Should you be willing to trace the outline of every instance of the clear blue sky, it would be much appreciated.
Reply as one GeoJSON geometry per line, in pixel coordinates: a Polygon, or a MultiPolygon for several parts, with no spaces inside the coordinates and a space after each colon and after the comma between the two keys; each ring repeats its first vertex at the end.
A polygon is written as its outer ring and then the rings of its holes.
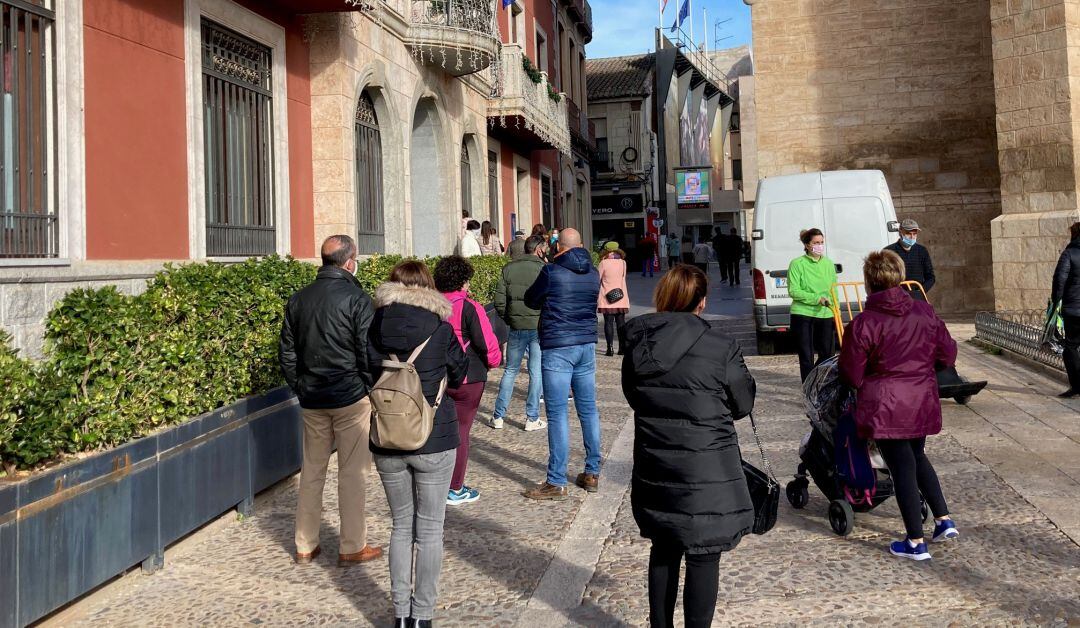
{"type": "MultiPolygon", "coordinates": [[[[589,58],[595,58],[643,53],[652,50],[655,44],[654,30],[658,20],[658,3],[654,0],[589,0],[593,10],[594,38],[587,46],[586,53],[589,58]]],[[[703,42],[703,20],[702,9],[706,9],[708,22],[707,31],[709,49],[731,47],[751,43],[750,8],[741,0],[691,0],[695,43],[703,42]],[[720,37],[732,36],[714,46],[714,22],[728,18],[732,19],[722,25],[720,37]]],[[[664,15],[664,29],[670,28],[675,19],[683,0],[669,0],[664,15]]],[[[689,34],[689,23],[684,23],[683,30],[689,34]]]]}

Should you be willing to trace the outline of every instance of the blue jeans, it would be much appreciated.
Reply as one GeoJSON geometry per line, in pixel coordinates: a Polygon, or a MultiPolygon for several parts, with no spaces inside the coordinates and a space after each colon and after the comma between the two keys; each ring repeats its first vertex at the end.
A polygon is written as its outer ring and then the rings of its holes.
{"type": "Polygon", "coordinates": [[[522,358],[528,353],[527,365],[529,377],[528,392],[525,407],[526,419],[531,421],[539,419],[539,407],[542,384],[541,367],[541,353],[536,330],[510,330],[507,349],[506,367],[500,383],[498,395],[495,404],[493,418],[505,418],[513,394],[514,384],[521,367],[522,358]]]}
{"type": "Polygon", "coordinates": [[[543,383],[548,427],[549,458],[547,472],[547,483],[556,486],[565,486],[567,482],[567,469],[569,449],[568,405],[569,392],[573,390],[575,406],[581,424],[584,444],[586,452],[585,472],[599,475],[601,459],[599,414],[596,405],[595,362],[595,343],[548,349],[544,350],[542,356],[543,383]]]}

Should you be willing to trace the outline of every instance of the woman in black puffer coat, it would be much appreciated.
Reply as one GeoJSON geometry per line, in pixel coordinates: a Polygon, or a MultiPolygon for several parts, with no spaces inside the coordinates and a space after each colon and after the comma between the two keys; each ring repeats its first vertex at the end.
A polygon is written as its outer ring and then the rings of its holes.
{"type": "Polygon", "coordinates": [[[733,420],[747,416],[753,408],[756,384],[745,365],[737,342],[699,316],[705,306],[708,278],[697,268],[679,264],[659,281],[655,295],[657,313],[638,317],[627,323],[628,350],[622,367],[622,391],[635,413],[635,436],[631,502],[642,536],[652,540],[648,580],[651,627],[672,627],[681,558],[686,555],[686,580],[684,590],[685,626],[710,626],[716,604],[720,553],[733,549],[753,525],[754,513],[741,465],[741,457],[733,420]]]}

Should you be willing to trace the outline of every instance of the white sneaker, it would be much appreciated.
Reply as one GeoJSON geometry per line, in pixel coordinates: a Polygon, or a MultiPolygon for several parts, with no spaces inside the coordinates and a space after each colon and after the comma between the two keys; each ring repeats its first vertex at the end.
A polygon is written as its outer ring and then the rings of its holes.
{"type": "Polygon", "coordinates": [[[537,419],[535,420],[527,420],[525,424],[524,431],[535,431],[543,429],[546,427],[546,421],[542,419],[537,419]]]}
{"type": "Polygon", "coordinates": [[[504,419],[500,418],[493,418],[490,423],[490,427],[494,429],[504,429],[504,419]]]}

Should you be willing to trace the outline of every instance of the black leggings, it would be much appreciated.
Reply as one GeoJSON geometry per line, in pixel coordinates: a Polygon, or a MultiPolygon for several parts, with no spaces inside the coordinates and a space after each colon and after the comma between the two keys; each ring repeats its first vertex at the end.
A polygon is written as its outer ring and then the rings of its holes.
{"type": "Polygon", "coordinates": [[[790,328],[796,342],[800,368],[801,381],[804,381],[817,363],[835,354],[836,337],[835,324],[832,318],[817,318],[792,314],[790,328]],[[817,360],[813,359],[816,352],[817,360]]]}
{"type": "Polygon", "coordinates": [[[1063,357],[1070,384],[1070,390],[1080,391],[1080,316],[1062,315],[1065,334],[1063,343],[1064,348],[1063,357]]]}
{"type": "Polygon", "coordinates": [[[680,258],[677,254],[676,256],[669,256],[668,259],[669,270],[675,266],[680,263],[680,258]]]}
{"type": "MultiPolygon", "coordinates": [[[[650,607],[650,627],[655,628],[672,628],[679,581],[680,565],[684,552],[680,547],[663,544],[654,541],[650,552],[648,578],[648,591],[650,607]]],[[[686,554],[686,576],[684,588],[684,612],[686,628],[707,628],[711,626],[717,600],[720,553],[710,554],[686,554]]]]}
{"type": "Polygon", "coordinates": [[[617,331],[619,343],[619,351],[625,350],[625,313],[603,313],[605,337],[609,350],[612,346],[614,337],[617,331]]]}
{"type": "Polygon", "coordinates": [[[923,538],[923,526],[920,495],[925,499],[934,517],[943,517],[949,514],[948,506],[944,498],[936,472],[924,452],[925,438],[900,440],[894,439],[879,439],[875,441],[890,472],[898,505],[903,518],[908,539],[923,538]]]}

